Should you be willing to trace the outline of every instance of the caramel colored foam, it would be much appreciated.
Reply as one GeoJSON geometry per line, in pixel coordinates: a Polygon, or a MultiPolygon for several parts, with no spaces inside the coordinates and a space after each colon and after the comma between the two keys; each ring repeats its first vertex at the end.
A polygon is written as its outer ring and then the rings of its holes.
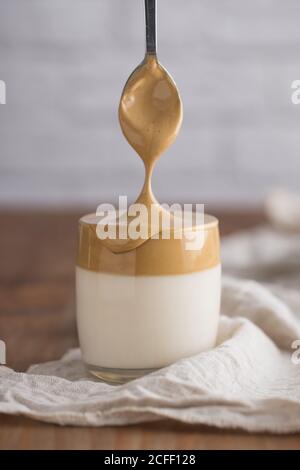
{"type": "Polygon", "coordinates": [[[151,239],[147,240],[136,249],[122,253],[114,253],[106,247],[98,237],[96,231],[98,219],[95,214],[90,214],[80,219],[79,226],[79,248],[78,252],[77,265],[82,268],[93,271],[115,274],[144,276],[142,275],[173,275],[197,272],[217,266],[220,262],[220,256],[218,222],[213,216],[205,215],[204,224],[196,229],[204,231],[204,243],[201,249],[189,251],[185,249],[185,240],[175,239],[174,237],[170,239],[151,239]]]}
{"type": "Polygon", "coordinates": [[[158,61],[156,55],[147,55],[142,64],[135,70],[126,83],[119,106],[119,119],[121,127],[125,137],[131,146],[135,149],[146,165],[152,166],[154,162],[173,142],[177,136],[182,122],[182,104],[175,83],[167,72],[158,61]]]}
{"type": "MultiPolygon", "coordinates": [[[[123,91],[119,107],[119,120],[124,136],[141,158],[145,167],[145,178],[144,185],[136,203],[143,204],[150,210],[152,206],[159,214],[164,211],[152,193],[151,180],[152,172],[156,161],[173,142],[177,136],[182,122],[182,103],[176,85],[171,77],[158,61],[155,54],[147,55],[141,65],[137,67],[128,80],[123,91]]],[[[125,240],[117,239],[116,240],[108,239],[104,241],[105,246],[115,253],[124,252],[135,249],[146,241],[140,238],[135,241],[129,237],[125,240]]],[[[151,234],[149,229],[148,235],[149,239],[151,234]]]]}

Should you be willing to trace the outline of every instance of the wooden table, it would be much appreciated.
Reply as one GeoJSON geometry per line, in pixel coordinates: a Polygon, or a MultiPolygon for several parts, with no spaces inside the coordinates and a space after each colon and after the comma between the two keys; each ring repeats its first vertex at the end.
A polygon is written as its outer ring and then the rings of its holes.
{"type": "MultiPolygon", "coordinates": [[[[57,213],[45,212],[0,212],[0,338],[7,343],[7,365],[23,372],[30,364],[57,359],[68,349],[77,345],[74,312],[74,261],[76,245],[77,219],[84,211],[76,213],[66,212],[57,213]]],[[[300,435],[279,436],[265,435],[250,435],[242,432],[220,431],[211,428],[195,426],[185,426],[171,421],[122,427],[96,428],[83,428],[61,427],[42,423],[23,418],[0,415],[0,449],[189,449],[291,449],[300,448],[300,435]]],[[[223,235],[238,229],[257,225],[263,221],[263,216],[257,213],[217,212],[221,222],[221,230],[223,235]]]]}

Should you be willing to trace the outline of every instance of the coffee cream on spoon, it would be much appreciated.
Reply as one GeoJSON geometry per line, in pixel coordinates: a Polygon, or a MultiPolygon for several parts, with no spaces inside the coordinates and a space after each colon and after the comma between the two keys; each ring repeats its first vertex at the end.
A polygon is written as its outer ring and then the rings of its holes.
{"type": "MultiPolygon", "coordinates": [[[[147,237],[140,237],[134,240],[128,236],[124,240],[119,237],[115,239],[107,238],[103,240],[105,246],[115,253],[128,251],[136,248],[157,232],[161,231],[161,219],[165,210],[157,201],[152,191],[151,179],[155,163],[175,140],[181,127],[182,119],[182,102],[177,88],[172,78],[158,61],[156,54],[146,54],[144,61],[138,66],[130,76],[124,88],[119,105],[119,120],[124,136],[143,161],[145,169],[145,179],[143,187],[135,205],[143,204],[147,210],[140,215],[146,214],[140,224],[147,226],[147,237]],[[153,213],[156,224],[152,219],[153,213]]],[[[122,216],[130,219],[129,213],[122,216]]]]}

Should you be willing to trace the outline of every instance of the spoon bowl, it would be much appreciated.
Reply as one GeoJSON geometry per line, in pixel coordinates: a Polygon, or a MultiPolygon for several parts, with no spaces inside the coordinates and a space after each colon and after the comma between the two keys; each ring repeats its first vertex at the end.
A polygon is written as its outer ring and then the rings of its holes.
{"type": "Polygon", "coordinates": [[[156,55],[147,55],[145,59],[132,74],[125,85],[121,98],[119,108],[119,119],[122,131],[126,139],[142,159],[146,167],[153,166],[155,162],[161,155],[174,141],[179,131],[182,121],[182,105],[180,95],[175,83],[171,77],[158,61],[156,55]]]}

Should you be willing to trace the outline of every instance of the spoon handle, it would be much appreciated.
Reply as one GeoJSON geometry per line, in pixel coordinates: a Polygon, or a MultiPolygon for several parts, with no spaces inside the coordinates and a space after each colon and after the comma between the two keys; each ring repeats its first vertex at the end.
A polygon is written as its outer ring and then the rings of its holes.
{"type": "Polygon", "coordinates": [[[145,8],[146,30],[146,54],[156,54],[156,13],[157,9],[156,0],[145,0],[145,8]]]}

